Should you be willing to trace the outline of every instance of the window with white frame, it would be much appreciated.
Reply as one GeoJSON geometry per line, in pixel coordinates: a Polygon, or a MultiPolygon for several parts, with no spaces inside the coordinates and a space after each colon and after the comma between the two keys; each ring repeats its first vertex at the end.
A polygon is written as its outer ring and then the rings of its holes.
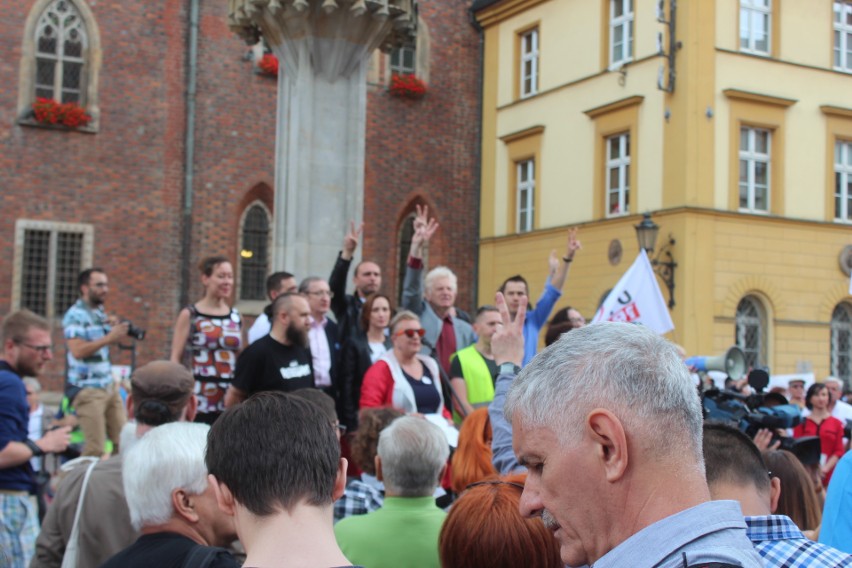
{"type": "Polygon", "coordinates": [[[630,148],[630,133],[623,133],[606,138],[606,181],[607,217],[625,215],[629,213],[630,205],[630,169],[631,165],[630,148]]]}
{"type": "Polygon", "coordinates": [[[535,161],[531,159],[516,162],[517,183],[516,184],[516,229],[518,233],[532,231],[534,223],[534,209],[535,205],[534,201],[535,187],[535,161]]]}
{"type": "Polygon", "coordinates": [[[835,209],[835,220],[848,222],[852,221],[852,142],[846,141],[837,141],[835,145],[835,158],[834,162],[835,174],[835,193],[834,197],[835,209]]]}
{"type": "Polygon", "coordinates": [[[16,225],[16,249],[13,300],[14,309],[25,308],[48,318],[59,318],[78,298],[77,278],[79,273],[91,263],[92,251],[93,229],[91,225],[25,220],[17,220],[16,225]]]}
{"type": "Polygon", "coordinates": [[[848,71],[852,71],[852,0],[835,0],[833,4],[834,24],[834,68],[839,70],[848,71]]]}
{"type": "Polygon", "coordinates": [[[771,0],[740,0],[740,51],[762,55],[770,55],[771,0]]]}
{"type": "Polygon", "coordinates": [[[401,75],[412,75],[416,73],[416,51],[414,46],[402,46],[393,49],[391,53],[389,66],[392,74],[401,75]]]}
{"type": "Polygon", "coordinates": [[[832,375],[841,379],[847,387],[852,383],[852,306],[844,302],[836,306],[832,314],[831,323],[830,367],[832,375]]]}
{"type": "Polygon", "coordinates": [[[240,300],[266,300],[265,282],[269,269],[270,213],[260,202],[256,202],[247,208],[244,214],[241,229],[240,269],[240,300]]]}
{"type": "Polygon", "coordinates": [[[610,0],[609,45],[609,55],[610,67],[615,68],[633,60],[633,29],[634,17],[633,0],[610,0]]]}
{"type": "Polygon", "coordinates": [[[748,127],[741,127],[740,132],[739,163],[739,209],[743,211],[765,213],[769,212],[770,202],[770,174],[771,134],[770,130],[748,127]]]}
{"type": "Polygon", "coordinates": [[[755,296],[746,296],[739,303],[736,310],[735,323],[735,344],[744,351],[747,369],[765,366],[767,361],[766,348],[766,320],[765,311],[760,301],[755,296]]]}
{"type": "Polygon", "coordinates": [[[534,95],[538,92],[538,68],[539,46],[539,36],[538,29],[534,28],[524,33],[520,36],[520,95],[522,98],[534,95]]]}
{"type": "Polygon", "coordinates": [[[71,0],[55,0],[46,7],[38,21],[35,33],[35,80],[34,85],[36,97],[52,99],[62,103],[73,102],[83,105],[87,104],[84,98],[89,39],[85,24],[79,12],[71,0]]]}

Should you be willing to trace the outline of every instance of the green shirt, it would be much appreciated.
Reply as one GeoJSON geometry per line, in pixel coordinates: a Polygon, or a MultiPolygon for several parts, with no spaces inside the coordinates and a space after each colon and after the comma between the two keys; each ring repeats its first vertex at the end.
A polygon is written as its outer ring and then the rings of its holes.
{"type": "Polygon", "coordinates": [[[440,568],[438,548],[438,536],[447,513],[437,507],[432,496],[424,497],[385,497],[383,505],[379,510],[367,514],[348,517],[338,522],[334,527],[336,537],[341,550],[351,563],[369,568],[440,568]]]}

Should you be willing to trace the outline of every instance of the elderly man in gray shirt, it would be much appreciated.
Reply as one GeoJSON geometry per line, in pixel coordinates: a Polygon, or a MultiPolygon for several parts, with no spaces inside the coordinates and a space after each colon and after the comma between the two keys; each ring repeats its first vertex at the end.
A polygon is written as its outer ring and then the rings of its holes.
{"type": "Polygon", "coordinates": [[[711,501],[704,473],[702,446],[702,413],[697,392],[674,346],[646,328],[633,324],[603,323],[572,331],[540,354],[518,374],[523,355],[523,308],[511,322],[503,297],[498,294],[497,302],[505,327],[492,338],[492,349],[501,372],[491,410],[494,458],[504,472],[519,464],[529,472],[520,504],[524,516],[540,516],[560,544],[562,560],[569,566],[686,568],[702,566],[756,568],[764,565],[746,535],[746,526],[737,501],[711,501]],[[517,461],[508,459],[507,444],[512,442],[517,461]]]}

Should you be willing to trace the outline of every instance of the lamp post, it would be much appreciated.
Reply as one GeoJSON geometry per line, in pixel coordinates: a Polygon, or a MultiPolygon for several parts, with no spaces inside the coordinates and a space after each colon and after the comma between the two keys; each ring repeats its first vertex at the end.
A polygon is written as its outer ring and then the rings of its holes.
{"type": "Polygon", "coordinates": [[[669,291],[669,299],[668,306],[671,310],[675,305],[673,294],[675,286],[675,270],[677,265],[671,253],[671,249],[675,242],[674,238],[669,233],[668,241],[652,259],[651,255],[654,250],[660,227],[652,221],[650,213],[645,213],[641,222],[634,226],[640,250],[645,250],[648,256],[655,273],[659,276],[669,291]]]}

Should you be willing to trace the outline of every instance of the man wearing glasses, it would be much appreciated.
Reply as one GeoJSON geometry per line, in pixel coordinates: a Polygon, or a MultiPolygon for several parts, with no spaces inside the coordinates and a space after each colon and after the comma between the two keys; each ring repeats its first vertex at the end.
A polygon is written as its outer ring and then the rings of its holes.
{"type": "Polygon", "coordinates": [[[315,386],[321,389],[337,401],[338,397],[338,387],[336,377],[336,365],[340,351],[340,344],[337,324],[326,317],[329,312],[333,295],[327,281],[318,277],[308,277],[302,281],[299,287],[299,291],[308,301],[310,312],[310,318],[308,332],[308,339],[312,360],[312,364],[315,386]]]}
{"type": "Polygon", "coordinates": [[[69,427],[54,429],[35,441],[28,438],[29,408],[22,376],[37,376],[52,356],[52,346],[49,325],[44,319],[26,309],[8,315],[2,324],[2,357],[0,361],[0,519],[0,560],[12,568],[27,566],[34,552],[34,545],[38,530],[38,510],[34,495],[36,489],[34,476],[30,460],[48,453],[65,451],[69,440],[69,427]]]}
{"type": "Polygon", "coordinates": [[[111,368],[109,347],[118,343],[128,335],[129,322],[110,321],[104,310],[103,305],[109,292],[107,275],[101,268],[89,268],[79,273],[78,282],[81,297],[68,309],[63,318],[63,328],[68,350],[68,372],[66,393],[76,410],[79,424],[85,438],[82,456],[101,456],[104,451],[104,445],[107,435],[117,448],[119,442],[120,432],[126,421],[126,415],[111,368]]]}

